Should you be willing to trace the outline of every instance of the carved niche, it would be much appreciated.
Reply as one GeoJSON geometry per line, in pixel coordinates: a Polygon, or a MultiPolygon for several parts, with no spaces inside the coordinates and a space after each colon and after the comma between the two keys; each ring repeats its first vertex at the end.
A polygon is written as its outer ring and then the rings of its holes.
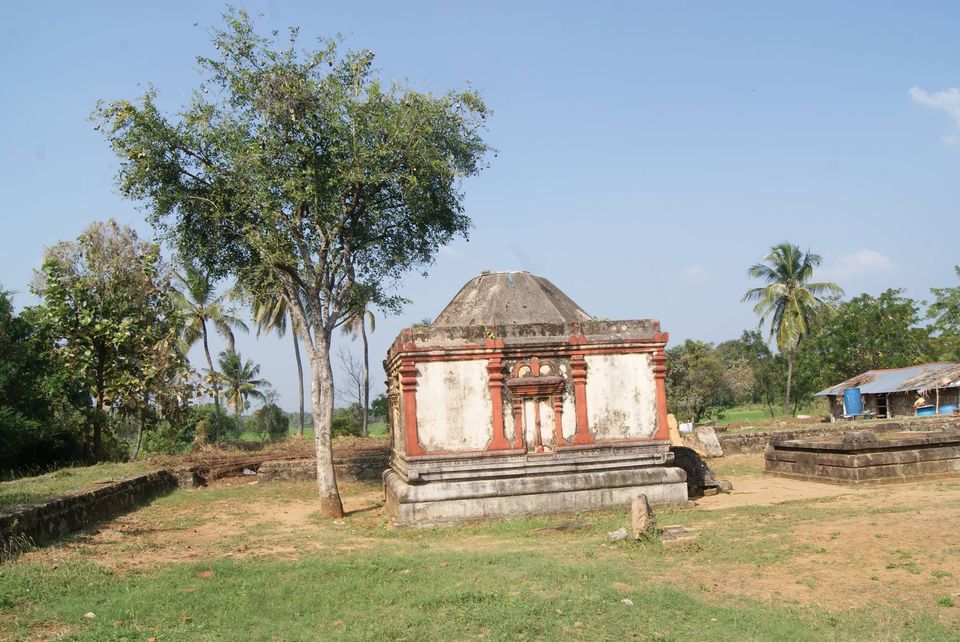
{"type": "Polygon", "coordinates": [[[564,445],[562,426],[563,398],[566,382],[558,362],[551,360],[541,360],[537,357],[533,357],[528,360],[516,362],[511,368],[510,377],[504,382],[511,394],[515,438],[514,448],[540,453],[544,452],[540,406],[541,402],[552,403],[554,439],[556,446],[564,445]],[[526,419],[525,404],[532,401],[533,410],[532,443],[525,444],[528,427],[526,419]]]}

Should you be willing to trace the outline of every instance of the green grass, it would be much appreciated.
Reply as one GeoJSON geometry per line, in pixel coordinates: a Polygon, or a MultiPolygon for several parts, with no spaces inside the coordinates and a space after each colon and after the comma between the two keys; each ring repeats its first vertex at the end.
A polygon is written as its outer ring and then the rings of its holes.
{"type": "MultiPolygon", "coordinates": [[[[732,408],[724,411],[724,417],[718,421],[718,424],[725,425],[736,423],[745,423],[771,421],[771,417],[769,412],[766,407],[754,406],[732,408]]],[[[779,417],[783,413],[777,413],[779,417]]]]}
{"type": "MultiPolygon", "coordinates": [[[[757,423],[788,419],[789,415],[783,414],[781,405],[775,405],[773,419],[766,404],[749,404],[724,410],[724,417],[716,422],[720,425],[757,423]]],[[[804,415],[817,416],[829,414],[829,408],[825,401],[817,398],[806,407],[800,408],[797,414],[804,415]]]]}
{"type": "MultiPolygon", "coordinates": [[[[757,600],[715,597],[665,586],[634,575],[621,564],[599,559],[587,564],[546,555],[518,555],[508,552],[461,552],[424,549],[407,554],[352,553],[285,560],[248,559],[168,565],[148,572],[116,574],[83,560],[45,567],[35,564],[12,564],[0,568],[0,623],[15,640],[29,636],[31,624],[44,621],[46,631],[61,628],[62,639],[99,641],[156,638],[172,640],[313,640],[320,639],[459,640],[468,639],[515,640],[585,639],[712,640],[937,639],[956,639],[956,632],[930,615],[911,617],[896,613],[877,620],[870,611],[849,611],[840,617],[824,609],[805,609],[757,600]]],[[[647,555],[644,549],[634,549],[631,557],[647,555]]]]}
{"type": "Polygon", "coordinates": [[[158,466],[144,462],[125,462],[123,463],[105,463],[84,467],[67,467],[47,474],[0,483],[0,507],[10,506],[53,498],[62,495],[91,488],[105,482],[116,481],[137,474],[157,469],[158,466]]]}
{"type": "MultiPolygon", "coordinates": [[[[797,559],[834,560],[853,523],[917,513],[918,505],[883,502],[856,504],[838,498],[711,511],[658,509],[658,524],[679,524],[700,533],[698,541],[681,549],[666,549],[657,542],[609,542],[606,533],[631,522],[628,510],[614,510],[563,516],[537,516],[441,529],[390,530],[381,512],[359,511],[334,521],[309,514],[299,530],[284,526],[278,518],[316,496],[314,483],[254,484],[235,482],[165,495],[133,515],[136,521],[96,542],[85,533],[0,566],[0,639],[157,640],[556,640],[839,640],[958,639],[951,574],[943,569],[960,549],[929,549],[922,541],[907,539],[873,558],[862,570],[862,581],[888,583],[899,608],[892,608],[864,586],[863,599],[843,608],[825,600],[804,604],[784,596],[748,597],[733,589],[739,582],[807,569],[788,580],[814,593],[823,587],[811,566],[796,566],[797,559]],[[897,582],[929,582],[921,601],[901,602],[897,582]],[[163,550],[177,542],[192,544],[189,556],[163,550]],[[190,540],[198,527],[214,532],[214,539],[190,540]],[[560,523],[576,523],[576,530],[557,530],[560,523]],[[806,534],[820,528],[823,534],[812,539],[806,534]],[[145,554],[147,562],[125,563],[145,554]],[[269,506],[274,513],[257,518],[269,506]]],[[[948,480],[929,486],[943,492],[936,513],[960,510],[960,481],[948,480]]],[[[378,483],[344,484],[343,493],[376,499],[378,483]]],[[[916,596],[917,589],[903,586],[903,595],[916,596]]]]}

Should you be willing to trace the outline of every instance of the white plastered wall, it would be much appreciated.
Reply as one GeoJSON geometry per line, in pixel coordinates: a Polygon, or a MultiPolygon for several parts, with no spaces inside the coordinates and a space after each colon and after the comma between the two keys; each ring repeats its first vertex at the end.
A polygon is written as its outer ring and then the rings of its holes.
{"type": "Polygon", "coordinates": [[[417,427],[420,443],[427,451],[463,451],[484,449],[492,436],[492,408],[485,360],[468,360],[444,362],[425,362],[417,364],[418,371],[417,390],[417,427]]]}
{"type": "Polygon", "coordinates": [[[651,356],[645,354],[586,355],[587,376],[586,395],[589,430],[597,440],[612,439],[651,438],[655,433],[657,412],[656,391],[651,356]]]}

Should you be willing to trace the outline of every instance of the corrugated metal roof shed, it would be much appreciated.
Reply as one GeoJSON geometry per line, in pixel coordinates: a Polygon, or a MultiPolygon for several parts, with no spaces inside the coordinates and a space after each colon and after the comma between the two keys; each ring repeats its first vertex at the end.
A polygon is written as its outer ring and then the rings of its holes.
{"type": "Polygon", "coordinates": [[[817,396],[840,395],[847,388],[860,388],[862,394],[881,394],[899,392],[924,391],[939,388],[951,388],[960,387],[960,362],[939,362],[894,369],[883,369],[871,370],[816,393],[817,396]]]}

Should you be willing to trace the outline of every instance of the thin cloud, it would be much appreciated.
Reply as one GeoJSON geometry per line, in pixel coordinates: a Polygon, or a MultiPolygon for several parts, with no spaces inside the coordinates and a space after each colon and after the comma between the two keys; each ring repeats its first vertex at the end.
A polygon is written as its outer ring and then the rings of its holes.
{"type": "Polygon", "coordinates": [[[685,281],[696,283],[702,283],[707,281],[709,277],[709,273],[707,269],[697,263],[683,268],[680,273],[680,277],[685,281]]]}
{"type": "Polygon", "coordinates": [[[896,272],[898,268],[890,258],[879,252],[867,248],[842,252],[825,262],[824,266],[817,274],[817,280],[843,281],[864,278],[896,272]]]}
{"type": "MultiPolygon", "coordinates": [[[[913,103],[930,108],[947,112],[953,119],[956,125],[960,128],[960,88],[951,88],[941,91],[931,93],[915,86],[910,88],[908,93],[913,103]]],[[[954,145],[960,143],[960,135],[947,135],[942,139],[945,144],[954,145]]]]}

